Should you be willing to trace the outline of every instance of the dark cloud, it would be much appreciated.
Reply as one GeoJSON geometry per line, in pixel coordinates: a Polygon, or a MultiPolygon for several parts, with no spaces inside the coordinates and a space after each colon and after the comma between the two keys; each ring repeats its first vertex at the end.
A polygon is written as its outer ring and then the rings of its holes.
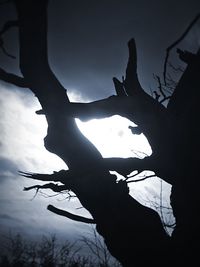
{"type": "Polygon", "coordinates": [[[12,221],[13,224],[13,221],[18,222],[22,222],[20,219],[16,218],[14,218],[14,217],[7,214],[0,214],[0,222],[2,220],[6,220],[7,222],[7,220],[12,221]]]}
{"type": "Polygon", "coordinates": [[[12,161],[10,159],[0,156],[0,180],[1,182],[3,178],[4,180],[4,176],[3,173],[7,172],[15,174],[17,173],[18,169],[17,165],[12,161]]]}

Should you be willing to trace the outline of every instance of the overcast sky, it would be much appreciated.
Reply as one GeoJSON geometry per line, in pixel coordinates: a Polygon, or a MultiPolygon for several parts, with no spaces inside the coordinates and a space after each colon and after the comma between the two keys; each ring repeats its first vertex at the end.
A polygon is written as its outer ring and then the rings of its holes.
{"type": "MultiPolygon", "coordinates": [[[[129,0],[74,1],[54,0],[49,3],[49,57],[51,66],[61,82],[68,91],[70,99],[74,101],[89,101],[99,99],[114,94],[112,79],[113,75],[119,78],[124,74],[128,55],[127,42],[133,36],[136,40],[138,55],[138,70],[141,83],[147,92],[156,86],[153,79],[153,73],[160,74],[162,71],[166,48],[177,39],[200,10],[200,0],[180,1],[159,1],[129,0]]],[[[89,216],[86,212],[79,208],[81,204],[76,201],[68,202],[64,200],[65,196],[58,196],[54,198],[46,198],[39,194],[32,200],[35,192],[23,192],[23,187],[34,183],[17,175],[18,170],[41,172],[52,172],[66,167],[60,159],[46,151],[43,146],[43,139],[46,133],[46,126],[44,118],[37,116],[34,112],[39,108],[39,104],[30,91],[19,89],[4,82],[0,82],[0,212],[0,228],[2,233],[13,231],[23,231],[30,234],[43,234],[51,232],[61,235],[76,236],[88,231],[88,226],[73,222],[53,214],[46,210],[47,204],[53,204],[60,208],[68,209],[72,212],[83,213],[89,216]]],[[[130,156],[139,141],[134,141],[128,131],[128,122],[121,121],[120,125],[124,125],[123,131],[113,122],[116,133],[111,128],[105,129],[104,135],[107,136],[110,129],[117,139],[110,149],[100,151],[107,156],[130,156]],[[130,141],[129,145],[123,143],[125,138],[118,139],[123,136],[130,141]],[[119,147],[118,152],[115,147],[119,147]]],[[[180,44],[181,48],[195,51],[200,44],[199,21],[184,41],[180,44]]],[[[17,32],[13,30],[5,36],[5,45],[9,53],[18,56],[17,32]]],[[[7,57],[0,50],[0,66],[9,71],[19,73],[18,64],[18,59],[14,60],[7,57]]],[[[131,189],[140,197],[143,197],[140,191],[141,187],[152,196],[158,194],[159,180],[155,180],[153,184],[138,185],[131,189]]],[[[11,4],[0,6],[0,18],[1,26],[7,19],[16,18],[15,11],[11,4]]],[[[97,138],[100,143],[99,148],[105,146],[105,142],[97,138]]]]}

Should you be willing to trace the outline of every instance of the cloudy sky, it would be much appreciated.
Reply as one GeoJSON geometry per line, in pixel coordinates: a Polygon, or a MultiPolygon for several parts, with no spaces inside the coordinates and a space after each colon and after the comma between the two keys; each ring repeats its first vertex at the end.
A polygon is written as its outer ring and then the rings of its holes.
{"type": "MultiPolygon", "coordinates": [[[[70,100],[86,102],[106,97],[114,94],[112,79],[113,75],[119,78],[124,74],[128,54],[126,42],[133,36],[136,40],[138,51],[138,71],[141,84],[148,93],[156,85],[152,75],[162,73],[166,48],[177,39],[200,10],[200,2],[195,0],[186,1],[161,1],[127,0],[77,1],[51,0],[49,6],[49,56],[51,67],[63,85],[68,90],[70,100]]],[[[0,219],[0,235],[13,231],[23,232],[34,235],[40,235],[54,232],[60,236],[64,235],[76,238],[90,229],[87,225],[71,221],[53,214],[46,210],[47,204],[52,204],[60,208],[66,209],[74,213],[89,215],[85,210],[80,209],[80,203],[74,199],[70,202],[65,200],[66,196],[48,197],[39,193],[34,199],[35,192],[23,192],[23,187],[35,183],[17,175],[18,170],[34,172],[43,172],[50,173],[54,170],[66,168],[65,164],[56,156],[46,151],[43,146],[43,139],[46,134],[46,124],[44,118],[35,114],[36,110],[40,108],[37,100],[28,89],[20,89],[0,81],[0,219]]],[[[128,129],[132,122],[118,117],[106,120],[89,122],[85,124],[78,122],[81,129],[95,144],[99,149],[104,157],[120,156],[124,157],[137,156],[139,151],[151,154],[151,150],[144,136],[134,137],[128,129]],[[100,137],[98,134],[101,128],[100,137]]],[[[145,183],[135,184],[131,188],[131,193],[144,203],[159,196],[160,184],[160,179],[153,179],[145,183]]],[[[180,45],[181,48],[195,51],[200,44],[199,21],[180,45]]],[[[9,53],[18,56],[18,47],[17,32],[13,30],[5,35],[5,45],[9,53]]],[[[0,50],[0,67],[15,73],[19,73],[18,64],[18,58],[14,60],[7,57],[0,50]]],[[[16,17],[15,11],[12,5],[0,5],[0,19],[1,25],[8,20],[16,17]]],[[[164,195],[165,200],[169,196],[170,186],[164,184],[166,191],[164,195]]],[[[51,196],[52,192],[48,191],[47,194],[51,196]]]]}

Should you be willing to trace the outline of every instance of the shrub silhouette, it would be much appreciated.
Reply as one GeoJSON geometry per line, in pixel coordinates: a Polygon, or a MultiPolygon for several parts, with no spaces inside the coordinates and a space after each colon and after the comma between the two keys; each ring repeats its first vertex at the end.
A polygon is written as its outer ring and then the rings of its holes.
{"type": "Polygon", "coordinates": [[[90,238],[85,236],[81,238],[79,242],[74,242],[74,243],[67,241],[64,242],[58,241],[55,235],[42,236],[39,241],[34,241],[23,237],[20,234],[12,235],[11,234],[7,237],[5,237],[5,242],[0,254],[0,267],[16,267],[20,266],[25,267],[96,267],[120,267],[119,263],[113,259],[111,259],[111,256],[100,238],[94,229],[90,238]],[[83,247],[88,250],[87,256],[81,251],[83,247]]]}

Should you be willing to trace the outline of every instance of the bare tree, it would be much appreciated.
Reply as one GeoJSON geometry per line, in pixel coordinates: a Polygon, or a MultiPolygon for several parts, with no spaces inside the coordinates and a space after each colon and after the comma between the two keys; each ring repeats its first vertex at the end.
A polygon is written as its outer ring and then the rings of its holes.
{"type": "MultiPolygon", "coordinates": [[[[61,185],[50,183],[45,186],[57,192],[65,190],[70,190],[74,192],[84,207],[91,213],[98,232],[103,238],[111,254],[119,260],[123,266],[168,265],[172,262],[183,263],[198,259],[197,246],[199,238],[199,199],[198,195],[199,181],[199,161],[198,152],[200,147],[198,122],[199,118],[199,91],[200,80],[199,76],[200,56],[199,50],[196,55],[186,51],[178,50],[179,58],[188,65],[178,82],[166,108],[158,101],[147,94],[140,85],[137,74],[137,58],[135,42],[133,39],[128,42],[129,56],[125,78],[122,82],[114,78],[116,96],[86,104],[80,103],[70,103],[65,89],[60,83],[49,66],[47,48],[47,9],[48,1],[14,0],[18,16],[18,23],[7,23],[4,28],[3,33],[10,28],[17,25],[19,31],[20,53],[20,67],[22,78],[0,69],[0,79],[20,87],[28,87],[38,99],[42,108],[37,114],[45,114],[48,125],[48,131],[43,143],[47,150],[59,156],[68,166],[69,170],[47,175],[23,174],[30,178],[48,181],[61,182],[61,185]],[[98,150],[80,132],[75,124],[74,117],[84,119],[108,117],[117,114],[133,120],[139,127],[139,131],[145,134],[151,146],[153,152],[151,156],[143,159],[130,158],[126,159],[117,158],[103,159],[98,150]],[[109,170],[114,170],[125,176],[134,170],[141,172],[145,170],[150,170],[172,185],[171,203],[176,220],[176,226],[171,239],[165,232],[159,216],[155,211],[142,205],[129,195],[129,191],[126,181],[117,182],[116,176],[110,174],[109,170]]],[[[68,212],[55,212],[74,219],[81,219],[68,212]]],[[[50,207],[53,212],[57,209],[50,207]]]]}
{"type": "Polygon", "coordinates": [[[81,239],[76,242],[71,242],[67,240],[62,242],[57,239],[55,235],[43,236],[37,241],[30,239],[25,238],[19,234],[14,235],[10,234],[4,237],[4,244],[1,244],[0,259],[0,267],[15,267],[19,266],[30,267],[99,267],[121,267],[120,263],[115,260],[115,258],[112,258],[106,247],[101,236],[97,234],[96,230],[92,227],[91,235],[87,236],[82,236],[81,239]]]}
{"type": "Polygon", "coordinates": [[[93,262],[94,260],[94,263],[96,258],[96,266],[103,267],[107,267],[111,266],[115,267],[119,267],[121,266],[120,263],[113,259],[110,254],[102,238],[92,226],[92,235],[90,236],[82,236],[80,240],[83,245],[87,248],[88,248],[94,258],[93,262]]]}

